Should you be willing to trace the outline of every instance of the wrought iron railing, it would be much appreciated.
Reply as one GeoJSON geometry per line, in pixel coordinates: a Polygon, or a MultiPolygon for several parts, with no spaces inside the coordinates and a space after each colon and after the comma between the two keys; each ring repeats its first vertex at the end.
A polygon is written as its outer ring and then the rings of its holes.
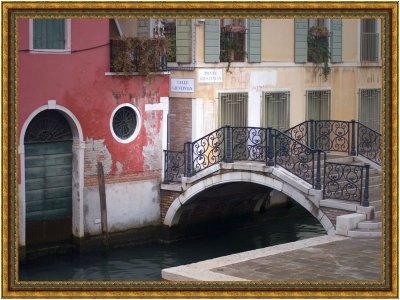
{"type": "MultiPolygon", "coordinates": [[[[315,185],[314,163],[315,157],[315,151],[307,146],[287,135],[277,130],[274,130],[275,138],[275,164],[280,166],[295,175],[309,183],[314,187],[315,185]]],[[[273,159],[270,156],[269,159],[273,159]]]]}
{"type": "Polygon", "coordinates": [[[164,170],[165,168],[164,177],[164,182],[166,183],[171,182],[175,182],[180,181],[185,172],[185,152],[183,151],[176,151],[164,150],[164,170]]]}
{"type": "Polygon", "coordinates": [[[381,142],[381,134],[358,122],[358,131],[357,138],[358,136],[357,145],[357,150],[358,154],[366,158],[379,165],[383,164],[382,163],[381,142]]]}
{"type": "Polygon", "coordinates": [[[264,162],[268,166],[279,166],[283,168],[307,182],[315,189],[321,190],[324,186],[324,197],[363,202],[362,205],[368,205],[369,167],[350,164],[339,164],[326,161],[326,152],[330,151],[345,152],[351,155],[362,155],[380,166],[381,160],[380,134],[356,121],[341,121],[324,120],[320,121],[306,121],[283,132],[273,128],[247,127],[236,127],[224,126],[193,142],[186,142],[183,151],[165,151],[165,182],[179,182],[182,176],[190,177],[203,170],[221,162],[230,163],[241,160],[259,161],[264,162]],[[364,198],[361,197],[361,189],[364,189],[364,198]],[[324,168],[324,175],[320,170],[324,168]]]}
{"type": "Polygon", "coordinates": [[[224,141],[225,137],[224,130],[224,126],[199,139],[191,143],[189,142],[185,144],[185,149],[187,161],[187,174],[192,175],[217,163],[221,162],[224,158],[225,152],[224,141]]]}
{"type": "Polygon", "coordinates": [[[151,72],[156,72],[167,71],[167,49],[166,40],[161,38],[126,38],[122,39],[110,39],[110,72],[118,72],[129,73],[136,72],[146,75],[151,72]]]}
{"type": "Polygon", "coordinates": [[[375,163],[381,166],[381,134],[373,130],[359,122],[355,121],[311,120],[302,123],[286,130],[284,133],[313,149],[319,149],[325,151],[344,152],[354,156],[361,155],[375,163]]]}
{"type": "Polygon", "coordinates": [[[337,199],[351,201],[355,201],[365,206],[369,206],[369,166],[368,164],[362,165],[354,165],[339,163],[325,162],[324,173],[324,198],[337,199]]]}

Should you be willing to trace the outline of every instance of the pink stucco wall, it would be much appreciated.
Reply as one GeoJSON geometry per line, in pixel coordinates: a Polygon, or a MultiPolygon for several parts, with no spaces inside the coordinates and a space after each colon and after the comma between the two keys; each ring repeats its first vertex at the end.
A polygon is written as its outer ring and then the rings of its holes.
{"type": "Polygon", "coordinates": [[[150,167],[144,163],[143,149],[155,140],[154,135],[161,134],[162,111],[158,111],[151,113],[145,112],[145,104],[160,102],[160,97],[168,96],[169,86],[169,77],[165,75],[159,75],[149,78],[141,76],[106,76],[105,73],[109,71],[109,19],[71,19],[71,54],[34,54],[24,50],[29,49],[29,19],[21,19],[18,23],[18,96],[19,134],[24,123],[31,113],[39,107],[47,104],[49,99],[56,100],[58,105],[64,106],[72,112],[79,121],[83,131],[84,141],[95,140],[101,140],[111,155],[112,165],[108,175],[120,173],[128,174],[134,172],[141,172],[150,169],[161,169],[161,165],[150,167]],[[110,118],[113,111],[120,103],[131,103],[137,107],[141,114],[143,124],[138,136],[133,142],[126,144],[121,144],[114,139],[110,130],[110,118]]]}

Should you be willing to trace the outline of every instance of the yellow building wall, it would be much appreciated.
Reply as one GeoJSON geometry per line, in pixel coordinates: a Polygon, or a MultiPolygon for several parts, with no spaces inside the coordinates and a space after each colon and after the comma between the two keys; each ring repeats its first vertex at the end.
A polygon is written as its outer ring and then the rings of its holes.
{"type": "Polygon", "coordinates": [[[262,19],[262,26],[261,30],[262,34],[261,41],[262,56],[262,61],[269,62],[292,62],[294,59],[294,19],[262,19]]]}
{"type": "Polygon", "coordinates": [[[342,39],[343,46],[342,51],[342,56],[343,62],[357,62],[359,58],[358,54],[360,45],[360,33],[359,35],[360,27],[360,21],[356,19],[343,19],[342,24],[343,24],[342,39]]]}

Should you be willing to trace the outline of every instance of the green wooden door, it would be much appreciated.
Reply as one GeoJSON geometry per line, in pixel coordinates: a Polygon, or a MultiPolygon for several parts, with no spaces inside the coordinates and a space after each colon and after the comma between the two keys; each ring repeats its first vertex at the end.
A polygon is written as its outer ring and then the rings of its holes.
{"type": "Polygon", "coordinates": [[[26,216],[26,246],[31,245],[66,240],[71,239],[72,235],[72,139],[69,127],[65,120],[59,113],[53,114],[46,113],[33,120],[31,124],[28,128],[25,143],[25,194],[26,216]],[[60,136],[59,131],[66,132],[60,136]],[[40,138],[32,138],[32,136],[40,136],[40,138]]]}

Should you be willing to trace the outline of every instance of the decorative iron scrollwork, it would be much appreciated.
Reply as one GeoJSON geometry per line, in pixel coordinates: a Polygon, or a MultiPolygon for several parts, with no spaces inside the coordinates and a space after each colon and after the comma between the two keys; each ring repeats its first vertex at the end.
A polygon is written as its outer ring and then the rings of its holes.
{"type": "Polygon", "coordinates": [[[367,127],[360,123],[359,122],[358,133],[358,154],[363,156],[377,164],[380,165],[382,164],[381,139],[381,135],[377,132],[367,127]]]}
{"type": "Polygon", "coordinates": [[[314,184],[314,153],[312,149],[302,144],[296,140],[278,131],[276,131],[275,155],[276,159],[276,164],[280,166],[304,180],[312,185],[314,184]]]}
{"type": "Polygon", "coordinates": [[[72,140],[72,132],[70,127],[66,119],[61,113],[56,110],[45,110],[36,115],[33,119],[29,125],[26,132],[24,141],[26,144],[31,143],[45,143],[63,141],[72,140]]]}
{"type": "Polygon", "coordinates": [[[242,127],[232,127],[233,135],[233,160],[246,160],[261,161],[265,161],[266,155],[266,128],[242,127]]]}
{"type": "Polygon", "coordinates": [[[322,149],[320,150],[328,151],[349,152],[350,132],[350,122],[342,121],[327,121],[323,120],[321,121],[315,121],[315,148],[322,149]]]}
{"type": "Polygon", "coordinates": [[[194,172],[198,172],[204,169],[222,161],[224,157],[224,132],[222,127],[209,134],[197,140],[192,143],[193,155],[192,159],[193,159],[194,172]]]}
{"type": "Polygon", "coordinates": [[[184,168],[185,164],[184,153],[183,151],[176,151],[164,150],[165,164],[164,181],[167,182],[173,182],[180,181],[182,176],[184,173],[184,168]]]}
{"type": "Polygon", "coordinates": [[[357,165],[342,164],[338,163],[326,162],[325,165],[325,175],[324,194],[324,198],[328,198],[345,200],[361,202],[362,193],[363,185],[363,166],[357,165]]]}

